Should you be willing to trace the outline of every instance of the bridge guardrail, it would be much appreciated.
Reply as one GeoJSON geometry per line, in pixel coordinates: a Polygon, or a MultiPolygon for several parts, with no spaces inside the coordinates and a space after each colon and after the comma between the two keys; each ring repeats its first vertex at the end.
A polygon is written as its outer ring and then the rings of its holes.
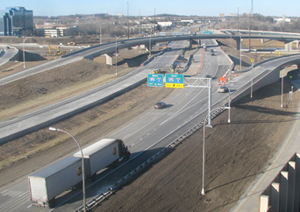
{"type": "MultiPolygon", "coordinates": [[[[260,65],[273,60],[275,60],[279,57],[273,57],[275,58],[271,58],[263,61],[258,62],[254,64],[253,63],[253,68],[254,68],[260,65]]],[[[240,71],[235,71],[232,73],[241,73],[246,72],[251,70],[251,66],[249,67],[247,67],[247,68],[240,71]]],[[[298,54],[288,54],[290,55],[279,56],[282,58],[289,57],[297,55],[300,55],[298,54]]]]}

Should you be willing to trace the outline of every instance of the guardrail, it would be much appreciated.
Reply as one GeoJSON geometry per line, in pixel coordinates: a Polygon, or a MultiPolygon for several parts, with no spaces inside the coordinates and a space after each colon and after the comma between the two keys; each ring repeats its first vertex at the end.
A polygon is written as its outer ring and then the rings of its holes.
{"type": "MultiPolygon", "coordinates": [[[[131,171],[126,175],[116,182],[113,186],[109,188],[104,192],[98,195],[91,200],[87,203],[87,209],[92,209],[108,197],[118,190],[118,188],[126,183],[130,180],[137,174],[142,171],[146,168],[156,160],[163,156],[167,151],[167,150],[175,147],[185,139],[192,135],[194,133],[203,126],[205,120],[204,120],[199,123],[177,138],[172,142],[164,148],[151,157],[143,163],[131,171]]],[[[222,108],[221,108],[211,113],[211,119],[215,118],[218,115],[226,109],[222,108]]],[[[82,206],[76,210],[74,211],[76,212],[80,212],[84,210],[83,206],[82,206]]]]}
{"type": "MultiPolygon", "coordinates": [[[[260,65],[270,61],[278,59],[279,58],[275,57],[273,58],[272,58],[258,62],[254,64],[253,63],[253,68],[254,68],[260,65]]],[[[244,69],[240,71],[235,71],[232,73],[241,73],[246,72],[251,70],[251,64],[250,66],[245,69],[244,69]]],[[[280,56],[280,58],[291,57],[296,55],[300,55],[298,54],[290,54],[288,55],[280,56]]]]}

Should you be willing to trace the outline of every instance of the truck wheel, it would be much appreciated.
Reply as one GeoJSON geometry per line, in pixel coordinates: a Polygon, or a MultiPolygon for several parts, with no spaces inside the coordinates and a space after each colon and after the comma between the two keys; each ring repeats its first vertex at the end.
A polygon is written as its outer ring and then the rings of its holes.
{"type": "Polygon", "coordinates": [[[54,198],[52,199],[48,202],[49,208],[54,208],[55,204],[55,199],[54,198]]]}

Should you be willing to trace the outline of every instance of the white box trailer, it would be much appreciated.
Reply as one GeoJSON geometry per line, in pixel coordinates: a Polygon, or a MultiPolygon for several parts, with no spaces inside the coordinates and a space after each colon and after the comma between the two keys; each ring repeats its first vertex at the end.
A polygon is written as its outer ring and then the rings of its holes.
{"type": "MultiPolygon", "coordinates": [[[[124,143],[121,139],[107,138],[105,138],[83,149],[83,153],[85,160],[85,171],[87,178],[92,178],[93,180],[97,172],[107,167],[112,166],[117,166],[120,161],[127,160],[129,157],[130,153],[124,143]]],[[[79,151],[72,156],[76,157],[81,158],[81,152],[79,151]]]]}
{"type": "Polygon", "coordinates": [[[46,207],[46,206],[53,207],[55,198],[57,196],[63,192],[71,188],[77,184],[82,181],[81,168],[81,158],[74,157],[72,156],[68,156],[28,176],[29,181],[30,195],[33,205],[41,206],[46,207]]]}

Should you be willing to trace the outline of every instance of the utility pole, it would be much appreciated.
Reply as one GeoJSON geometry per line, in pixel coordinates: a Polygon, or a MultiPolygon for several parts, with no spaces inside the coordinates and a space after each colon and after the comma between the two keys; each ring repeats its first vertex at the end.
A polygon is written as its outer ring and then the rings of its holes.
{"type": "Polygon", "coordinates": [[[141,27],[140,14],[140,8],[139,10],[139,35],[141,32],[141,27]]]}
{"type": "Polygon", "coordinates": [[[129,3],[127,0],[127,21],[128,35],[128,40],[129,38],[129,3]]]}
{"type": "MultiPolygon", "coordinates": [[[[241,35],[240,38],[239,49],[239,53],[240,59],[239,57],[240,63],[239,71],[240,69],[240,72],[242,67],[241,52],[241,41],[242,43],[241,39],[241,35]]],[[[239,5],[238,8],[238,33],[240,36],[239,29],[239,5]]]]}
{"type": "Polygon", "coordinates": [[[253,0],[251,0],[251,8],[249,16],[249,23],[250,21],[249,26],[249,52],[250,54],[251,46],[251,24],[252,20],[253,8],[253,0]]]}

